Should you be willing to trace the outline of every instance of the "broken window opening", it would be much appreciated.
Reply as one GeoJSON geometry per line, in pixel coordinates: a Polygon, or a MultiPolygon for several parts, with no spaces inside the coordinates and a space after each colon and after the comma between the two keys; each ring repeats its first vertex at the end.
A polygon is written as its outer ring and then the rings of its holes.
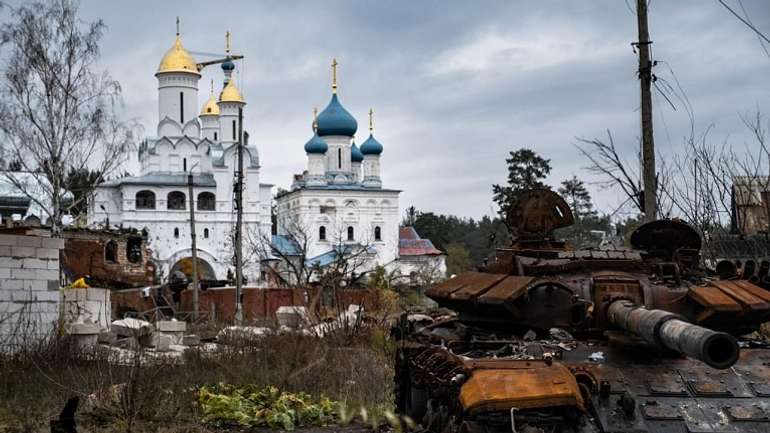
{"type": "Polygon", "coordinates": [[[167,209],[172,210],[182,210],[186,209],[186,199],[185,194],[179,191],[171,191],[167,196],[167,209]]]}
{"type": "Polygon", "coordinates": [[[324,226],[320,226],[319,229],[319,240],[324,241],[326,240],[326,227],[324,226]]]}
{"type": "Polygon", "coordinates": [[[178,228],[174,228],[174,229],[173,233],[175,238],[179,238],[179,230],[178,228]]]}
{"type": "Polygon", "coordinates": [[[204,230],[203,235],[204,233],[204,238],[209,238],[209,230],[208,228],[204,228],[204,230]]]}
{"type": "Polygon", "coordinates": [[[353,241],[354,239],[354,228],[351,226],[350,225],[347,229],[347,240],[349,241],[353,241]]]}
{"type": "Polygon", "coordinates": [[[105,262],[117,263],[118,248],[117,243],[113,240],[111,240],[106,243],[104,251],[104,258],[105,262]]]}
{"type": "Polygon", "coordinates": [[[374,232],[375,241],[381,241],[382,239],[381,232],[381,228],[380,226],[376,226],[374,232]]]}
{"type": "Polygon", "coordinates": [[[137,237],[133,237],[127,239],[126,246],[126,255],[129,262],[136,264],[142,263],[142,253],[141,249],[142,239],[137,237]]]}

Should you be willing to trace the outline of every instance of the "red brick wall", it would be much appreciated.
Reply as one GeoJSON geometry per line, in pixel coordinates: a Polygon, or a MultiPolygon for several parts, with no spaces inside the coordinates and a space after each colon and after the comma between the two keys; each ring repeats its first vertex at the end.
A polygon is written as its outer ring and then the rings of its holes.
{"type": "MultiPolygon", "coordinates": [[[[274,319],[276,310],[282,306],[306,306],[312,298],[313,290],[306,299],[306,291],[300,289],[278,288],[269,289],[249,288],[243,288],[243,300],[244,320],[274,319]]],[[[228,287],[203,290],[199,293],[200,311],[214,312],[217,321],[232,321],[234,317],[235,303],[235,288],[228,287]]],[[[128,308],[141,312],[149,310],[153,308],[152,298],[142,298],[140,290],[136,289],[112,291],[112,308],[113,312],[128,308]]],[[[339,293],[339,303],[345,307],[351,304],[363,305],[368,310],[377,309],[377,298],[371,290],[343,290],[339,293]]],[[[192,311],[192,293],[189,289],[181,293],[181,311],[192,311]]]]}

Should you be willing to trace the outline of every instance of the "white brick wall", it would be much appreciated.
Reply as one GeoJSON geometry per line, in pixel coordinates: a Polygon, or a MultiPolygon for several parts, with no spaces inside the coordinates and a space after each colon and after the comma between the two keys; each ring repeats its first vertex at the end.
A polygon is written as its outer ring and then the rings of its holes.
{"type": "Polygon", "coordinates": [[[58,321],[60,305],[59,278],[59,262],[60,250],[64,248],[64,240],[35,235],[12,235],[0,234],[0,350],[11,350],[21,344],[52,335],[58,321]]]}

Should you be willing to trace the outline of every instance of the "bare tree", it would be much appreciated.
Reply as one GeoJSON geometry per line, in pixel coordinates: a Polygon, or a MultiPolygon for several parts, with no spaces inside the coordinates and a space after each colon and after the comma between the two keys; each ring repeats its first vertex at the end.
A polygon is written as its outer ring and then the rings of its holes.
{"type": "MultiPolygon", "coordinates": [[[[591,139],[577,138],[580,143],[575,145],[591,164],[585,169],[605,179],[598,183],[604,188],[619,188],[625,197],[624,204],[629,202],[640,212],[644,213],[642,182],[638,171],[621,156],[616,147],[611,132],[607,130],[607,142],[597,138],[591,139]]],[[[669,170],[664,158],[659,156],[660,163],[657,169],[656,181],[657,185],[656,192],[658,208],[658,213],[662,216],[670,216],[671,210],[671,204],[665,200],[666,194],[660,190],[666,189],[670,182],[669,170]]],[[[638,158],[642,158],[639,153],[638,158]]]]}
{"type": "Polygon", "coordinates": [[[85,24],[78,16],[78,4],[71,0],[26,3],[16,8],[7,6],[11,19],[0,27],[1,44],[8,50],[0,91],[0,124],[2,159],[18,161],[19,171],[6,171],[1,174],[8,182],[27,196],[47,214],[55,237],[60,232],[63,215],[71,208],[79,206],[91,194],[81,194],[75,199],[70,193],[70,170],[87,167],[99,174],[87,189],[93,190],[95,183],[112,173],[125,159],[133,143],[136,130],[135,123],[122,121],[117,113],[121,100],[121,86],[106,72],[94,72],[99,55],[99,45],[105,26],[102,20],[85,24]]]}

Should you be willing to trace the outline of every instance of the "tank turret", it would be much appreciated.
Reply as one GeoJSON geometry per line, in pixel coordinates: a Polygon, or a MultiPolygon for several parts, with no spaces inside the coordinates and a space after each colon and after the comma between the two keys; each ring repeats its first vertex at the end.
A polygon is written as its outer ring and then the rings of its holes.
{"type": "Polygon", "coordinates": [[[770,320],[770,291],[758,285],[757,270],[768,272],[770,265],[744,266],[739,270],[723,264],[713,272],[705,269],[699,232],[680,220],[660,220],[641,225],[630,237],[630,247],[604,247],[600,249],[575,249],[557,238],[555,230],[575,223],[569,207],[560,196],[549,190],[527,190],[511,208],[508,224],[513,234],[512,246],[499,250],[495,261],[481,271],[465,272],[427,289],[424,294],[453,313],[426,320],[402,320],[396,362],[396,403],[399,410],[421,424],[427,431],[468,432],[513,431],[591,433],[602,431],[627,432],[710,431],[765,432],[770,413],[770,370],[764,364],[770,357],[770,345],[743,337],[770,320]]]}

